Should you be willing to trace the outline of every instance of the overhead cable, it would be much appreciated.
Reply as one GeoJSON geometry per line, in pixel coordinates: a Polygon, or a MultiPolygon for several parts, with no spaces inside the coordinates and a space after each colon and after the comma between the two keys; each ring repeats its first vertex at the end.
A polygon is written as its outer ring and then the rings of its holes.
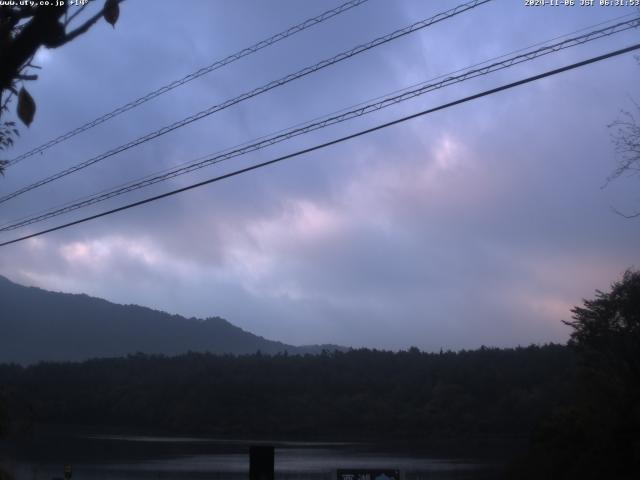
{"type": "Polygon", "coordinates": [[[187,75],[177,80],[171,82],[149,93],[111,111],[97,118],[44,143],[35,148],[24,153],[9,161],[5,167],[9,167],[27,158],[44,151],[83,132],[103,123],[121,114],[139,106],[157,97],[200,77],[232,63],[242,58],[257,52],[278,42],[332,18],[362,4],[370,0],[350,0],[333,9],[326,11],[319,15],[308,19],[268,38],[241,50],[187,75]]]}
{"type": "Polygon", "coordinates": [[[437,82],[422,84],[417,88],[394,95],[385,97],[378,101],[362,105],[350,110],[290,129],[274,135],[262,138],[237,148],[206,156],[194,161],[116,188],[102,192],[48,211],[15,221],[0,227],[0,232],[9,231],[39,222],[125,194],[218,163],[288,140],[294,137],[314,131],[380,110],[425,94],[438,89],[501,70],[565,49],[589,42],[640,26],[640,16],[608,27],[596,30],[527,52],[517,55],[477,68],[472,68],[458,75],[448,76],[437,82]]]}
{"type": "Polygon", "coordinates": [[[318,71],[369,50],[457,15],[487,3],[493,0],[475,0],[463,4],[378,38],[305,68],[219,104],[210,107],[197,113],[110,150],[106,152],[21,188],[0,198],[0,204],[20,195],[83,169],[103,160],[180,128],[251,98],[318,71]]]}
{"type": "Polygon", "coordinates": [[[267,161],[263,162],[177,189],[93,215],[60,225],[0,243],[0,247],[5,246],[66,228],[149,203],[203,186],[281,162],[285,160],[315,151],[383,129],[397,124],[464,103],[561,73],[640,49],[640,43],[628,47],[536,75],[497,87],[416,113],[327,142],[267,161]]]}

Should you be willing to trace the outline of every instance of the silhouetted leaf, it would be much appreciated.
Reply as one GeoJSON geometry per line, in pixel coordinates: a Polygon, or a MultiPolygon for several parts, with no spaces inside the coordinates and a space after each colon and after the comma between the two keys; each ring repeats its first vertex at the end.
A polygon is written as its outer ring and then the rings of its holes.
{"type": "Polygon", "coordinates": [[[118,0],[106,0],[103,11],[103,15],[106,21],[110,24],[115,28],[115,24],[119,17],[119,4],[118,0]]]}
{"type": "MultiPolygon", "coordinates": [[[[65,42],[65,27],[62,22],[57,21],[51,23],[47,26],[46,33],[43,34],[43,45],[49,48],[56,48],[63,45],[65,42]]],[[[25,79],[33,80],[33,78],[27,78],[25,79]]]]}
{"type": "Polygon", "coordinates": [[[28,126],[32,123],[35,114],[36,108],[35,102],[32,97],[24,87],[19,90],[18,99],[17,112],[18,116],[23,123],[28,126]]]}

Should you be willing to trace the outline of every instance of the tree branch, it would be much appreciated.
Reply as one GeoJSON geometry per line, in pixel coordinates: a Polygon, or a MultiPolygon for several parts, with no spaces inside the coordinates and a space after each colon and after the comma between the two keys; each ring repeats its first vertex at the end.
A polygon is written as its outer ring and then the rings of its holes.
{"type": "Polygon", "coordinates": [[[66,7],[54,7],[50,6],[39,9],[27,23],[17,36],[13,38],[7,48],[0,52],[0,89],[9,88],[23,67],[35,53],[41,45],[53,45],[59,37],[61,27],[64,35],[64,27],[59,23],[59,19],[66,11],[66,7]]]}
{"type": "Polygon", "coordinates": [[[632,214],[625,214],[621,212],[614,207],[611,207],[612,211],[618,215],[622,216],[624,218],[629,219],[636,218],[640,217],[640,211],[632,214]]]}
{"type": "Polygon", "coordinates": [[[65,23],[65,27],[69,25],[74,19],[77,16],[88,6],[88,3],[83,4],[78,10],[67,19],[65,23]]]}
{"type": "MultiPolygon", "coordinates": [[[[104,5],[103,8],[97,13],[80,26],[72,31],[66,34],[63,41],[59,46],[63,45],[83,34],[87,32],[99,19],[103,17],[104,13],[104,5]]],[[[121,4],[125,0],[118,0],[118,4],[121,4]]],[[[75,16],[80,12],[76,12],[75,16]]]]}
{"type": "Polygon", "coordinates": [[[65,44],[79,36],[85,33],[102,17],[103,13],[103,9],[92,17],[86,21],[82,25],[70,32],[66,34],[61,43],[55,47],[61,46],[65,44]]]}
{"type": "Polygon", "coordinates": [[[31,81],[37,80],[38,76],[39,75],[31,74],[26,74],[28,75],[22,74],[20,74],[16,76],[16,79],[20,80],[24,80],[31,81]]]}

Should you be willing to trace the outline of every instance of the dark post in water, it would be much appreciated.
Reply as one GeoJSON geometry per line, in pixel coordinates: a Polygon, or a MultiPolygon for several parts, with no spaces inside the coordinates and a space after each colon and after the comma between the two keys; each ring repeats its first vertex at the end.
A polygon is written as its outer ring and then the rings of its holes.
{"type": "Polygon", "coordinates": [[[250,446],[250,480],[274,480],[274,446],[250,446]]]}

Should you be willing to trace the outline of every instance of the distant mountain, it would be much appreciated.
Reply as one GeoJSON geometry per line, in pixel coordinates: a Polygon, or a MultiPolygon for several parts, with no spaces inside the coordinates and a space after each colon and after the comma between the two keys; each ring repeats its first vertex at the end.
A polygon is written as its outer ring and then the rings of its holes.
{"type": "Polygon", "coordinates": [[[274,354],[285,351],[291,354],[319,353],[323,350],[346,349],[335,345],[293,346],[263,338],[248,332],[218,317],[204,319],[188,318],[135,305],[120,305],[82,294],[71,294],[52,292],[33,287],[27,287],[16,284],[0,275],[0,363],[14,362],[26,364],[41,361],[78,361],[90,358],[123,356],[136,353],[175,355],[190,351],[197,352],[248,354],[260,351],[266,354],[274,354]]]}

